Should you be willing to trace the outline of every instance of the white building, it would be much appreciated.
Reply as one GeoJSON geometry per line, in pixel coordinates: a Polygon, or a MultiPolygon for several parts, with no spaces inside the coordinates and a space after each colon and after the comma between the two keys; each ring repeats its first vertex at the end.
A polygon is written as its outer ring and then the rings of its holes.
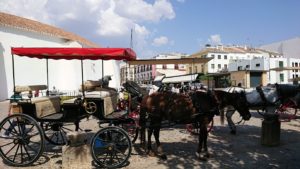
{"type": "MultiPolygon", "coordinates": [[[[0,12],[0,91],[0,100],[6,99],[12,95],[13,89],[12,57],[11,52],[11,47],[97,47],[99,46],[79,36],[61,29],[35,21],[0,12]]],[[[70,61],[62,60],[49,60],[49,87],[51,90],[54,85],[59,90],[78,90],[79,86],[81,83],[81,76],[80,61],[74,60],[70,61]]],[[[46,73],[46,60],[31,59],[24,57],[15,57],[15,75],[16,85],[47,84],[46,73]]],[[[102,75],[102,71],[101,62],[97,61],[84,61],[84,80],[92,79],[93,80],[100,79],[102,75]]],[[[119,71],[118,66],[115,61],[104,61],[104,75],[113,75],[113,80],[110,85],[113,87],[119,87],[119,71]]]]}
{"type": "Polygon", "coordinates": [[[196,53],[189,56],[190,57],[213,58],[208,63],[204,64],[195,64],[191,65],[191,64],[187,65],[188,69],[187,68],[188,73],[214,73],[227,72],[228,70],[229,63],[233,62],[237,60],[245,59],[264,58],[269,57],[269,53],[262,51],[264,50],[259,50],[251,48],[249,48],[246,46],[243,47],[239,46],[227,46],[219,45],[217,46],[208,46],[199,52],[196,53]]]}
{"type": "Polygon", "coordinates": [[[121,85],[127,81],[127,80],[132,81],[136,80],[135,79],[135,66],[133,65],[128,65],[127,63],[123,62],[121,62],[120,65],[120,85],[121,85]]]}
{"type": "Polygon", "coordinates": [[[245,70],[254,71],[266,71],[267,73],[267,83],[272,83],[270,84],[279,83],[283,83],[287,84],[288,83],[292,83],[292,79],[299,77],[300,77],[300,72],[297,70],[271,70],[277,68],[296,67],[300,67],[300,59],[292,58],[285,58],[279,55],[276,57],[267,57],[248,59],[242,59],[236,60],[230,63],[229,62],[228,70],[229,72],[245,70]]]}
{"type": "Polygon", "coordinates": [[[253,86],[260,84],[275,83],[292,83],[292,79],[300,76],[298,70],[284,70],[276,71],[271,69],[282,67],[300,67],[300,59],[292,58],[284,58],[282,54],[265,50],[263,49],[251,48],[244,46],[225,46],[219,45],[214,47],[208,46],[199,52],[198,52],[188,57],[192,57],[213,58],[208,63],[204,64],[189,64],[187,71],[189,73],[203,73],[214,74],[215,77],[222,77],[222,73],[225,73],[228,78],[233,82],[233,86],[240,82],[246,87],[253,86]]]}
{"type": "MultiPolygon", "coordinates": [[[[159,65],[153,65],[153,75],[154,77],[164,75],[168,77],[171,76],[183,75],[186,74],[186,65],[184,64],[167,64],[161,65],[157,64],[159,65]]],[[[187,57],[187,55],[186,54],[178,53],[168,53],[166,54],[160,54],[154,57],[154,58],[158,60],[159,59],[178,59],[187,57]]]]}

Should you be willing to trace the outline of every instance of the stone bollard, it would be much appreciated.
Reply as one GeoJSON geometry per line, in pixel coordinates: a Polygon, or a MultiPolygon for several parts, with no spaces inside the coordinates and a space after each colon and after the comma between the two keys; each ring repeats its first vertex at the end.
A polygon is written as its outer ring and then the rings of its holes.
{"type": "Polygon", "coordinates": [[[67,134],[68,141],[68,145],[63,146],[62,149],[62,168],[65,169],[91,169],[92,167],[92,160],[90,146],[87,142],[87,133],[83,132],[71,132],[67,134]]]}
{"type": "Polygon", "coordinates": [[[280,144],[280,122],[277,114],[272,113],[268,113],[264,115],[264,119],[262,122],[261,142],[262,145],[269,146],[276,146],[280,144]]]}

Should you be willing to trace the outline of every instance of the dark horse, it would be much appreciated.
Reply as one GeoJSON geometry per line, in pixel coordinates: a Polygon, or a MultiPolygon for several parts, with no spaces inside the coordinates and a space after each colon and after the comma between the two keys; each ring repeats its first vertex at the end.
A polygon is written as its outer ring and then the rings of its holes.
{"type": "MultiPolygon", "coordinates": [[[[148,141],[147,145],[148,153],[152,154],[151,139],[152,133],[154,134],[155,140],[158,148],[158,152],[161,153],[161,147],[159,139],[159,135],[162,121],[167,120],[181,124],[197,123],[200,128],[199,141],[198,148],[196,153],[200,155],[203,147],[205,154],[202,159],[206,159],[209,155],[207,147],[207,138],[208,134],[207,130],[207,126],[214,116],[215,115],[219,114],[219,108],[218,110],[219,102],[223,100],[217,100],[215,96],[210,92],[195,91],[190,93],[187,95],[179,94],[168,92],[161,92],[153,93],[152,95],[144,97],[141,104],[140,120],[141,132],[141,142],[145,144],[145,129],[148,128],[148,141]]],[[[237,105],[234,105],[237,110],[241,112],[250,114],[248,109],[246,105],[238,105],[244,102],[238,102],[237,105]]],[[[161,158],[166,158],[166,156],[162,154],[161,158]]],[[[238,98],[237,98],[234,100],[243,100],[238,98]]]]}

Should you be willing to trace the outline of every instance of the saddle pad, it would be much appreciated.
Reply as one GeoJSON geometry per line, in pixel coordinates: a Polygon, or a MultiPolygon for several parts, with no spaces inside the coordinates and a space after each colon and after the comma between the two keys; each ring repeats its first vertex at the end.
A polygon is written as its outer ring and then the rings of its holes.
{"type": "Polygon", "coordinates": [[[60,112],[60,101],[59,97],[57,98],[49,98],[38,102],[35,102],[36,110],[36,115],[39,119],[40,118],[54,114],[60,112]]]}

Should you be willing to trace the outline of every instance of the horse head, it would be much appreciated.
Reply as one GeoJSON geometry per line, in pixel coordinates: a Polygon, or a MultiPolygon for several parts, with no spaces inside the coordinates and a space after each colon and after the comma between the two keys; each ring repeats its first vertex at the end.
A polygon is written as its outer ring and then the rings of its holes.
{"type": "Polygon", "coordinates": [[[251,114],[249,110],[247,99],[244,92],[243,91],[239,92],[233,92],[233,93],[221,90],[216,90],[213,92],[218,104],[220,109],[223,109],[228,106],[233,106],[235,110],[237,110],[240,114],[244,120],[248,120],[251,118],[251,114]]]}
{"type": "Polygon", "coordinates": [[[190,95],[192,99],[194,107],[196,108],[197,112],[212,113],[211,115],[219,115],[220,113],[217,100],[215,98],[210,91],[206,92],[202,91],[198,91],[194,92],[191,92],[190,95]]]}

